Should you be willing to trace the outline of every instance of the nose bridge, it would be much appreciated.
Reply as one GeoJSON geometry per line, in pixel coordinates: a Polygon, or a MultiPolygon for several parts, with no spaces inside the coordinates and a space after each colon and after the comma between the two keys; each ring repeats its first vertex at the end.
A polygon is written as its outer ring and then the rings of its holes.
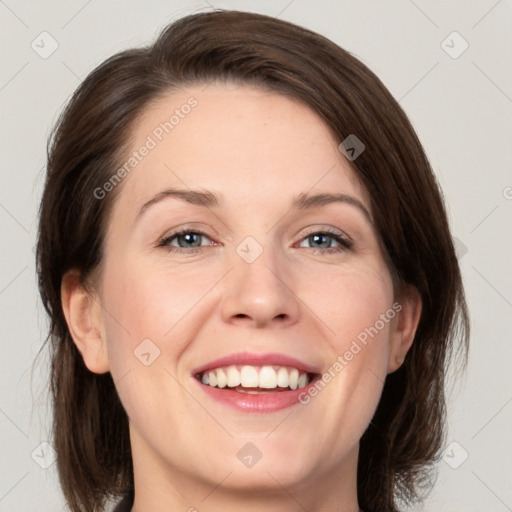
{"type": "Polygon", "coordinates": [[[233,261],[234,269],[230,273],[229,282],[223,302],[222,314],[225,321],[231,321],[235,318],[243,318],[257,326],[262,326],[273,321],[292,323],[296,321],[298,314],[298,299],[294,293],[291,273],[287,272],[285,260],[273,246],[272,235],[264,236],[265,240],[262,244],[252,236],[247,236],[236,246],[233,261]]]}

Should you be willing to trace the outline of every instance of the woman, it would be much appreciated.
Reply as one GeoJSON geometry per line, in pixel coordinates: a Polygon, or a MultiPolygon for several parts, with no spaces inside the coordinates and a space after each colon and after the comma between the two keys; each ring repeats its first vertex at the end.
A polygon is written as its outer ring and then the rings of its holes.
{"type": "Polygon", "coordinates": [[[116,511],[221,510],[393,511],[421,499],[420,490],[433,481],[431,469],[442,449],[445,417],[445,367],[455,354],[467,355],[468,319],[461,278],[441,193],[418,138],[402,110],[375,75],[350,54],[323,37],[298,26],[263,15],[218,10],[185,17],[168,26],[152,46],[122,52],[105,61],[82,82],[58,122],[49,144],[48,173],[41,204],[37,254],[40,294],[50,318],[51,371],[54,412],[54,440],[62,489],[71,511],[97,511],[124,495],[116,511]]]}

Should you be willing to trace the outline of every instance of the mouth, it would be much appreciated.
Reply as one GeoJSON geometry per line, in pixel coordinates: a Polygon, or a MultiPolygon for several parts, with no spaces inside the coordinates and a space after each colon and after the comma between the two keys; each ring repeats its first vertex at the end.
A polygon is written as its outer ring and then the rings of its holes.
{"type": "Polygon", "coordinates": [[[279,354],[247,354],[243,353],[222,358],[207,364],[192,372],[195,381],[206,395],[216,401],[244,412],[271,412],[295,405],[300,404],[300,396],[321,377],[319,370],[294,358],[279,354]]]}

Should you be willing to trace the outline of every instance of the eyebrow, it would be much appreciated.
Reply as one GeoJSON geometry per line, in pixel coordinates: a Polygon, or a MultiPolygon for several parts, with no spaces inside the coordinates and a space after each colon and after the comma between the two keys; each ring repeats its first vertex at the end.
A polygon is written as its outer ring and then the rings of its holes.
{"type": "MultiPolygon", "coordinates": [[[[217,195],[210,191],[206,191],[179,189],[168,189],[158,193],[152,198],[143,204],[135,220],[137,221],[146,210],[151,206],[168,198],[176,198],[197,206],[209,208],[216,208],[221,206],[222,202],[217,195]]],[[[367,208],[356,198],[347,194],[341,193],[336,194],[324,193],[309,195],[305,193],[300,193],[292,202],[290,206],[291,210],[304,210],[339,202],[351,205],[360,210],[369,222],[373,225],[373,221],[367,208]]]]}

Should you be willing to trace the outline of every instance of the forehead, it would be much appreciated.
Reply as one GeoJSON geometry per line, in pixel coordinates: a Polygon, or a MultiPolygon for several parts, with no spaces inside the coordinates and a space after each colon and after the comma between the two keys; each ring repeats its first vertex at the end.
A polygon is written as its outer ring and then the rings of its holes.
{"type": "Polygon", "coordinates": [[[131,150],[126,156],[132,163],[122,185],[121,205],[140,206],[153,195],[168,187],[191,188],[203,188],[217,193],[227,206],[237,207],[252,204],[256,207],[270,207],[278,201],[288,201],[300,194],[308,192],[341,192],[353,194],[370,209],[369,199],[349,163],[338,150],[338,144],[325,122],[309,107],[294,99],[254,87],[225,84],[210,84],[169,92],[148,106],[134,125],[131,135],[131,150]]]}

